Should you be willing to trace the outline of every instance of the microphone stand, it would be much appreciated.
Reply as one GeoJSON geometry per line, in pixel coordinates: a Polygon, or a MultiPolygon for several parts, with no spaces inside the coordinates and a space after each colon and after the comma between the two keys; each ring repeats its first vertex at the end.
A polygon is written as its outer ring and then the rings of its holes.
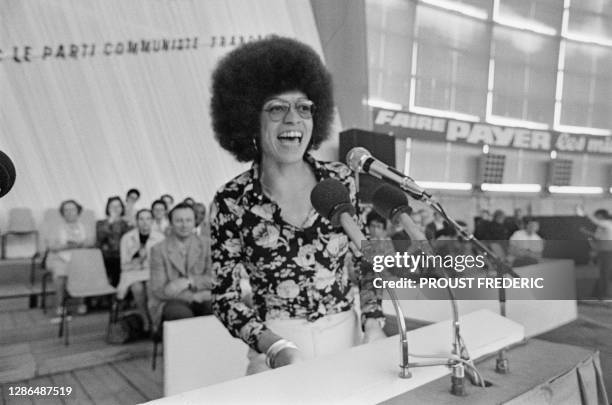
{"type": "MultiPolygon", "coordinates": [[[[432,196],[425,192],[418,199],[428,205],[437,212],[452,226],[463,239],[472,243],[489,258],[493,262],[497,277],[502,277],[506,274],[519,279],[521,277],[491,249],[458,224],[454,219],[450,218],[438,201],[434,200],[432,196]]],[[[498,352],[496,360],[496,372],[500,374],[507,374],[509,371],[509,361],[506,353],[506,349],[502,348],[498,352]]],[[[503,286],[498,289],[498,299],[500,310],[500,315],[506,318],[506,291],[503,286]]],[[[467,351],[462,343],[457,341],[458,325],[455,332],[455,343],[460,350],[462,358],[464,354],[467,355],[467,351]]],[[[454,301],[454,295],[449,287],[449,293],[451,296],[451,300],[454,304],[454,311],[456,311],[456,304],[454,301]]],[[[402,184],[398,184],[405,192],[409,191],[402,184]]],[[[464,360],[469,360],[469,354],[468,357],[464,360]]]]}
{"type": "MultiPolygon", "coordinates": [[[[465,367],[461,361],[450,359],[421,362],[409,362],[409,356],[408,341],[404,315],[400,305],[398,297],[393,289],[387,287],[386,289],[392,301],[396,314],[400,338],[400,347],[401,359],[399,378],[412,378],[410,368],[415,367],[447,366],[451,368],[451,394],[458,396],[466,396],[464,383],[465,367]]],[[[457,319],[454,323],[456,333],[455,335],[456,339],[453,345],[453,354],[458,355],[458,345],[464,345],[458,331],[459,327],[459,323],[457,319]]],[[[455,304],[453,306],[455,320],[458,317],[457,308],[455,304]]],[[[467,362],[471,362],[468,358],[467,362]]]]}

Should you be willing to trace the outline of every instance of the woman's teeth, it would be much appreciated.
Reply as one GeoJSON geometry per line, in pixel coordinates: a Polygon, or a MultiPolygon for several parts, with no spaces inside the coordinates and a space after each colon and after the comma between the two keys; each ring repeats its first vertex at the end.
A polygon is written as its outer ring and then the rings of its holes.
{"type": "Polygon", "coordinates": [[[279,133],[278,139],[283,142],[296,142],[300,143],[302,138],[302,133],[298,131],[287,131],[280,134],[279,133]]]}

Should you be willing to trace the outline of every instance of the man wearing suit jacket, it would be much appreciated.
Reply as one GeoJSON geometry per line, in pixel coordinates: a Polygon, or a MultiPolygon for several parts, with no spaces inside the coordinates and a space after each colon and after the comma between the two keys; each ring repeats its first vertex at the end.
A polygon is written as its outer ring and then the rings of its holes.
{"type": "Polygon", "coordinates": [[[209,247],[204,239],[194,234],[195,222],[195,213],[193,207],[182,203],[175,206],[169,213],[169,217],[171,229],[170,235],[162,242],[152,248],[150,266],[151,272],[149,305],[154,327],[158,328],[164,320],[171,320],[211,314],[211,293],[212,281],[210,265],[211,261],[209,247]]]}

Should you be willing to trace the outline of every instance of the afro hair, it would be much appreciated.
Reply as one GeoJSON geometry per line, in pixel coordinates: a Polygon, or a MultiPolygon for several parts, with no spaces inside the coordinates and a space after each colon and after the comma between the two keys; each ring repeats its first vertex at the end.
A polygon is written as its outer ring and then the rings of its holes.
{"type": "Polygon", "coordinates": [[[314,103],[316,110],[313,119],[313,132],[309,149],[316,149],[328,137],[333,116],[333,96],[331,76],[316,52],[307,45],[296,40],[282,37],[272,36],[265,39],[245,44],[232,51],[220,60],[212,76],[212,96],[211,105],[212,123],[216,138],[222,147],[230,152],[241,162],[247,162],[259,159],[259,154],[254,141],[258,139],[260,131],[260,116],[263,105],[268,98],[289,91],[301,91],[314,103]]]}

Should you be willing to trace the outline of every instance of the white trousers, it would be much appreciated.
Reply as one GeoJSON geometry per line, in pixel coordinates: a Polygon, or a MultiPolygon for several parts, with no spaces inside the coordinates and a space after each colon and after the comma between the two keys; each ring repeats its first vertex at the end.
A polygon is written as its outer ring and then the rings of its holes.
{"type": "MultiPolygon", "coordinates": [[[[266,321],[266,326],[274,333],[296,344],[305,359],[310,359],[331,354],[348,349],[359,344],[363,338],[356,312],[352,309],[338,314],[329,315],[312,322],[302,319],[276,320],[266,321]]],[[[247,375],[254,374],[269,370],[265,362],[265,353],[261,354],[250,348],[247,356],[249,360],[249,364],[247,368],[247,375]]]]}

